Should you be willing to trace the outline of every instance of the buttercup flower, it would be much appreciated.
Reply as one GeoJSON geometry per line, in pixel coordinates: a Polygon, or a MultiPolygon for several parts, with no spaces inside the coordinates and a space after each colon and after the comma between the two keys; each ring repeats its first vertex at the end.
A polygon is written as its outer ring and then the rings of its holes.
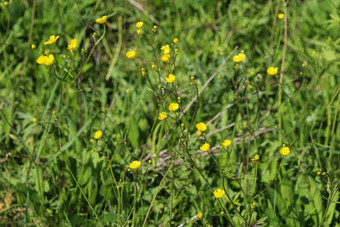
{"type": "Polygon", "coordinates": [[[164,62],[169,62],[170,58],[170,55],[162,55],[161,60],[164,62]]]}
{"type": "Polygon", "coordinates": [[[159,113],[158,119],[161,120],[165,120],[167,117],[167,113],[166,112],[163,112],[159,113]]]}
{"type": "Polygon", "coordinates": [[[128,166],[132,169],[138,169],[140,167],[141,163],[140,161],[134,161],[128,166]]]}
{"type": "Polygon", "coordinates": [[[141,21],[140,21],[136,23],[136,27],[138,28],[142,28],[142,27],[144,23],[141,21]]]}
{"type": "Polygon", "coordinates": [[[203,216],[204,215],[200,212],[198,212],[197,215],[198,218],[202,218],[203,216]]]}
{"type": "Polygon", "coordinates": [[[101,138],[103,133],[101,132],[103,131],[99,130],[95,132],[94,138],[98,140],[99,139],[101,138]]]}
{"type": "Polygon", "coordinates": [[[236,62],[242,62],[246,57],[247,56],[243,53],[239,53],[238,55],[233,56],[233,61],[236,62]]]}
{"type": "Polygon", "coordinates": [[[71,51],[75,50],[77,47],[77,40],[76,39],[72,39],[70,42],[70,43],[67,48],[68,49],[71,51]]]}
{"type": "Polygon", "coordinates": [[[49,45],[55,43],[59,37],[60,36],[51,35],[53,36],[50,36],[49,40],[43,43],[46,45],[49,45]]]}
{"type": "Polygon", "coordinates": [[[36,124],[37,120],[36,118],[35,118],[33,118],[33,122],[35,122],[36,124]]]}
{"type": "Polygon", "coordinates": [[[39,64],[47,65],[48,66],[53,64],[54,60],[54,56],[51,54],[48,56],[41,56],[35,61],[39,64]]]}
{"type": "Polygon", "coordinates": [[[205,143],[200,147],[200,151],[201,150],[205,152],[209,151],[210,149],[210,144],[209,143],[205,143]]]}
{"type": "Polygon", "coordinates": [[[229,140],[223,140],[225,141],[221,144],[225,147],[227,147],[231,145],[231,141],[229,140]]]}
{"type": "Polygon", "coordinates": [[[278,18],[281,19],[285,18],[284,17],[284,15],[285,14],[282,13],[278,14],[278,18]]]}
{"type": "Polygon", "coordinates": [[[169,74],[168,77],[165,77],[166,82],[171,83],[173,83],[174,82],[176,78],[173,74],[169,74]]]}
{"type": "Polygon", "coordinates": [[[31,46],[32,49],[35,49],[36,47],[35,43],[34,45],[33,43],[31,46]]]}
{"type": "Polygon", "coordinates": [[[134,59],[136,54],[136,52],[132,50],[130,51],[129,51],[126,53],[126,57],[130,59],[134,59]]]}
{"type": "Polygon", "coordinates": [[[104,24],[107,20],[107,16],[106,15],[102,16],[102,17],[97,19],[96,22],[100,24],[104,24]]]}
{"type": "Polygon", "coordinates": [[[285,147],[282,147],[280,151],[281,155],[285,156],[289,154],[290,152],[290,151],[289,147],[283,146],[285,147]]]}
{"type": "Polygon", "coordinates": [[[199,123],[197,123],[195,127],[196,127],[196,129],[202,132],[207,130],[207,127],[205,123],[201,122],[199,123]]]}
{"type": "Polygon", "coordinates": [[[197,136],[201,136],[202,134],[202,132],[201,131],[197,131],[197,136]]]}
{"type": "Polygon", "coordinates": [[[259,159],[259,155],[255,155],[253,159],[251,159],[253,163],[256,163],[259,159]]]}
{"type": "Polygon", "coordinates": [[[53,64],[54,60],[54,57],[51,53],[47,58],[46,56],[45,65],[47,65],[48,66],[53,64]]]}
{"type": "Polygon", "coordinates": [[[178,38],[174,38],[173,41],[175,43],[179,42],[178,41],[178,38]]]}
{"type": "Polygon", "coordinates": [[[177,103],[171,103],[168,108],[170,111],[174,111],[173,112],[178,110],[179,108],[179,104],[177,103]]]}
{"type": "Polygon", "coordinates": [[[163,50],[164,55],[170,54],[171,50],[169,45],[168,44],[166,45],[161,47],[161,50],[163,50]]]}
{"type": "Polygon", "coordinates": [[[267,72],[268,74],[273,76],[277,74],[278,72],[278,67],[273,68],[275,67],[269,67],[267,70],[267,72]]]}
{"type": "Polygon", "coordinates": [[[45,64],[45,59],[46,61],[45,57],[47,56],[39,56],[39,58],[35,61],[39,64],[45,64]]]}
{"type": "Polygon", "coordinates": [[[217,190],[213,192],[214,196],[217,198],[221,198],[225,193],[225,191],[219,188],[217,190]]]}
{"type": "Polygon", "coordinates": [[[141,29],[139,29],[136,31],[139,36],[141,33],[141,29]]]}

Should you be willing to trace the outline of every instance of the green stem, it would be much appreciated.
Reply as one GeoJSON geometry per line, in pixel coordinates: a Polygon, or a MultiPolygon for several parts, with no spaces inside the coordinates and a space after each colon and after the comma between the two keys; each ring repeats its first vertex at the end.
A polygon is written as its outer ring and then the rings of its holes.
{"type": "Polygon", "coordinates": [[[163,177],[158,187],[156,192],[153,197],[151,203],[149,207],[143,223],[143,227],[146,226],[146,223],[150,212],[154,202],[156,198],[156,197],[161,189],[163,187],[161,187],[163,184],[163,182],[173,165],[174,164],[173,162],[166,172],[163,177]]]}
{"type": "Polygon", "coordinates": [[[83,196],[88,204],[91,210],[95,216],[100,226],[103,226],[98,216],[88,199],[83,191],[80,186],[77,180],[73,174],[71,168],[70,168],[64,155],[61,151],[60,149],[60,153],[72,177],[80,191],[83,196]]]}

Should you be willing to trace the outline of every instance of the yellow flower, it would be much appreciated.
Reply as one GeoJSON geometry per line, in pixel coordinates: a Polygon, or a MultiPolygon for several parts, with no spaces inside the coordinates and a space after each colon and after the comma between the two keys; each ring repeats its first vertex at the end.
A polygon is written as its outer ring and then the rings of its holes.
{"type": "Polygon", "coordinates": [[[46,55],[46,59],[44,64],[48,66],[53,64],[54,60],[54,56],[51,54],[47,57],[46,55]]]}
{"type": "Polygon", "coordinates": [[[77,40],[75,39],[71,39],[70,43],[67,48],[68,49],[71,51],[75,50],[77,47],[77,40]]]}
{"type": "Polygon", "coordinates": [[[200,132],[199,130],[197,133],[197,136],[201,136],[202,134],[201,130],[200,132]]]}
{"type": "Polygon", "coordinates": [[[256,156],[252,159],[251,159],[253,163],[256,163],[259,159],[259,155],[254,155],[256,156]]]}
{"type": "Polygon", "coordinates": [[[96,22],[100,24],[104,24],[107,20],[107,16],[105,15],[100,18],[96,19],[96,22]]]}
{"type": "Polygon", "coordinates": [[[35,49],[36,47],[35,43],[34,45],[33,43],[31,46],[32,49],[35,49]]]}
{"type": "Polygon", "coordinates": [[[35,61],[39,64],[48,65],[48,66],[53,64],[54,60],[54,56],[50,54],[49,56],[41,56],[35,61]]]}
{"type": "Polygon", "coordinates": [[[282,13],[278,14],[278,18],[281,19],[285,18],[284,17],[284,15],[285,14],[282,13]]]}
{"type": "Polygon", "coordinates": [[[129,51],[126,53],[126,57],[130,59],[134,59],[136,54],[136,52],[132,50],[130,51],[129,51]]]}
{"type": "Polygon", "coordinates": [[[101,130],[99,130],[95,132],[94,138],[98,140],[99,139],[101,138],[103,134],[101,130]]]}
{"type": "Polygon", "coordinates": [[[178,110],[179,108],[179,104],[177,103],[171,103],[168,108],[170,111],[174,111],[173,112],[178,110]]]}
{"type": "Polygon", "coordinates": [[[141,21],[140,21],[136,23],[136,27],[138,28],[142,28],[142,27],[144,23],[141,21]]]}
{"type": "Polygon", "coordinates": [[[238,55],[233,56],[233,61],[236,62],[242,62],[246,57],[247,56],[243,53],[239,53],[238,55]]]}
{"type": "Polygon", "coordinates": [[[139,29],[136,31],[139,36],[141,33],[141,29],[139,29]]]}
{"type": "Polygon", "coordinates": [[[134,161],[128,166],[132,169],[138,169],[140,167],[141,163],[140,161],[134,161]]]}
{"type": "Polygon", "coordinates": [[[162,55],[161,60],[164,62],[169,62],[170,58],[170,55],[162,55]]]}
{"type": "Polygon", "coordinates": [[[35,122],[36,124],[37,120],[36,118],[35,118],[33,118],[33,122],[35,122]]]}
{"type": "Polygon", "coordinates": [[[269,67],[267,70],[267,72],[268,74],[273,76],[277,74],[278,72],[278,67],[273,68],[275,67],[269,67]]]}
{"type": "Polygon", "coordinates": [[[156,29],[157,29],[157,25],[154,25],[153,28],[156,29]]]}
{"type": "Polygon", "coordinates": [[[50,36],[49,40],[43,43],[46,45],[49,45],[55,43],[59,37],[60,36],[51,35],[53,36],[50,36]]]}
{"type": "Polygon", "coordinates": [[[198,212],[197,215],[198,218],[202,218],[203,216],[204,215],[200,212],[198,212]]]}
{"type": "Polygon", "coordinates": [[[312,54],[313,55],[315,56],[316,55],[316,51],[313,51],[312,54]]]}
{"type": "Polygon", "coordinates": [[[8,1],[5,1],[4,4],[6,6],[9,4],[8,1]]]}
{"type": "Polygon", "coordinates": [[[282,147],[280,151],[281,155],[285,156],[289,154],[290,152],[290,151],[289,147],[284,146],[283,149],[282,147]]]}
{"type": "Polygon", "coordinates": [[[221,144],[225,147],[227,147],[231,145],[231,141],[229,140],[223,140],[225,141],[221,144]]]}
{"type": "Polygon", "coordinates": [[[202,132],[207,130],[207,127],[205,123],[201,122],[199,123],[197,123],[195,127],[198,128],[196,129],[202,132]]]}
{"type": "Polygon", "coordinates": [[[164,55],[170,54],[171,50],[169,45],[168,44],[166,45],[161,47],[161,50],[163,50],[164,55]]]}
{"type": "Polygon", "coordinates": [[[215,197],[217,198],[221,198],[225,193],[225,191],[219,188],[217,190],[213,192],[215,197]]]}
{"type": "Polygon", "coordinates": [[[178,38],[174,38],[173,41],[175,43],[179,42],[178,41],[178,38]]]}
{"type": "Polygon", "coordinates": [[[45,64],[46,58],[46,56],[39,56],[39,58],[35,61],[39,64],[45,64]]]}
{"type": "Polygon", "coordinates": [[[156,67],[153,63],[151,67],[153,68],[151,69],[153,69],[157,68],[156,67]]]}
{"type": "Polygon", "coordinates": [[[163,112],[159,113],[158,119],[161,120],[165,120],[167,117],[167,113],[166,112],[163,112]]]}
{"type": "Polygon", "coordinates": [[[173,83],[174,82],[176,78],[173,74],[169,74],[168,77],[165,77],[166,82],[171,83],[173,83]]]}
{"type": "Polygon", "coordinates": [[[200,151],[201,150],[205,152],[209,151],[210,149],[210,144],[209,143],[205,143],[200,147],[200,151]]]}

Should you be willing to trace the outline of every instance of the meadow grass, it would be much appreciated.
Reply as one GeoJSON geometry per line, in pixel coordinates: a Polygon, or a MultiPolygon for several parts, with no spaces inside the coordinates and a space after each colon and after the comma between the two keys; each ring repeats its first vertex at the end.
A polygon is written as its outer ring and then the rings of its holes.
{"type": "Polygon", "coordinates": [[[340,0],[278,1],[242,1],[228,0],[200,1],[132,0],[120,1],[78,0],[72,1],[12,0],[0,2],[0,190],[0,226],[340,226],[339,185],[340,127],[339,123],[340,93],[339,78],[340,60],[340,0]]]}

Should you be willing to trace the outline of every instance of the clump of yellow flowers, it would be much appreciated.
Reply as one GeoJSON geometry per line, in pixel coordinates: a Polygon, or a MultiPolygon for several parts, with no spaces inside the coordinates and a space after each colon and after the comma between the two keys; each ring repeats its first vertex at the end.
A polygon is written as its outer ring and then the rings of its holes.
{"type": "Polygon", "coordinates": [[[168,44],[166,45],[161,47],[161,50],[163,50],[163,54],[161,58],[162,61],[165,62],[169,62],[170,58],[171,58],[170,55],[171,50],[169,45],[168,44]]]}
{"type": "Polygon", "coordinates": [[[267,72],[268,74],[273,76],[277,74],[278,72],[278,67],[273,68],[275,67],[269,67],[267,70],[267,72]]]}
{"type": "Polygon", "coordinates": [[[141,162],[139,161],[133,161],[129,166],[129,168],[133,169],[137,169],[141,166],[141,162]]]}

